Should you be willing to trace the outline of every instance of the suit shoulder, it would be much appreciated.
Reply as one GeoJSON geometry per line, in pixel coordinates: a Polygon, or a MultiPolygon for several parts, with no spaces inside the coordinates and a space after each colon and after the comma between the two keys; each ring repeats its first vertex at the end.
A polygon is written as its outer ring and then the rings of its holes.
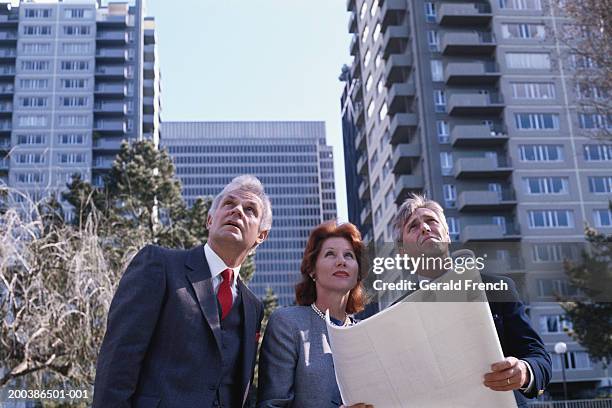
{"type": "Polygon", "coordinates": [[[270,321],[282,322],[285,324],[294,324],[303,322],[309,318],[310,307],[306,306],[290,306],[286,307],[280,307],[275,310],[270,317],[270,321]]]}

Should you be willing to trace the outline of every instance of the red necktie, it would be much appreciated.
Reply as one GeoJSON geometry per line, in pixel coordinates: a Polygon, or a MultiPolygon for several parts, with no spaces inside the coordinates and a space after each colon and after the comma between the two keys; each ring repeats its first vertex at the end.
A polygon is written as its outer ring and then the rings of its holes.
{"type": "Polygon", "coordinates": [[[231,288],[231,284],[233,277],[233,270],[228,268],[224,270],[221,274],[223,280],[220,285],[217,294],[217,298],[221,307],[221,319],[223,320],[229,313],[232,307],[233,299],[231,288]]]}

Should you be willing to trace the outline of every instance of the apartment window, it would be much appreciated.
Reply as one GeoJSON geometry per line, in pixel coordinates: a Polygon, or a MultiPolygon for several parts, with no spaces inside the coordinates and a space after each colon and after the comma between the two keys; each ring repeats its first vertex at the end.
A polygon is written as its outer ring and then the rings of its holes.
{"type": "Polygon", "coordinates": [[[368,105],[367,110],[367,114],[368,118],[372,116],[373,113],[375,108],[375,103],[373,99],[368,105]]]}
{"type": "Polygon", "coordinates": [[[59,135],[58,136],[58,142],[59,144],[68,145],[81,145],[85,143],[85,136],[82,134],[61,134],[59,135]]]}
{"type": "Polygon", "coordinates": [[[435,81],[443,81],[443,68],[442,61],[440,60],[431,60],[431,66],[432,80],[435,81]]]}
{"type": "Polygon", "coordinates": [[[377,23],[374,30],[372,35],[373,41],[377,41],[378,37],[379,38],[381,31],[381,24],[379,23],[377,23]]]}
{"type": "Polygon", "coordinates": [[[24,17],[27,18],[49,18],[51,15],[51,9],[39,8],[29,8],[24,11],[24,17]]]}
{"type": "Polygon", "coordinates": [[[576,92],[578,99],[603,99],[607,97],[607,93],[601,88],[595,85],[589,83],[579,82],[576,85],[576,92]]]}
{"type": "Polygon", "coordinates": [[[434,90],[434,97],[435,111],[440,113],[442,112],[446,112],[446,98],[445,91],[443,90],[434,90]]]}
{"type": "Polygon", "coordinates": [[[572,326],[571,321],[565,319],[563,315],[540,315],[540,329],[542,333],[561,333],[567,330],[571,330],[572,326]]]}
{"type": "Polygon", "coordinates": [[[82,115],[59,115],[59,122],[60,126],[88,126],[89,122],[88,116],[82,115]]]}
{"type": "Polygon", "coordinates": [[[379,118],[381,121],[384,120],[388,112],[387,102],[384,102],[379,111],[379,118]]]}
{"type": "Polygon", "coordinates": [[[563,145],[519,145],[519,152],[520,160],[524,162],[560,162],[564,160],[563,151],[563,145]]]}
{"type": "Polygon", "coordinates": [[[373,82],[373,78],[371,74],[369,74],[367,79],[365,85],[366,92],[369,92],[372,86],[373,82]]]}
{"type": "Polygon", "coordinates": [[[513,97],[516,99],[551,99],[555,98],[555,87],[554,83],[548,82],[541,83],[529,82],[518,82],[512,83],[513,97]]]}
{"type": "Polygon", "coordinates": [[[74,8],[72,9],[66,9],[64,10],[64,14],[65,18],[70,19],[83,19],[83,18],[87,19],[92,17],[94,12],[90,9],[80,8],[74,8]]]}
{"type": "Polygon", "coordinates": [[[515,121],[517,129],[522,130],[559,130],[559,115],[551,113],[515,113],[515,121]]]}
{"type": "Polygon", "coordinates": [[[21,134],[17,136],[17,143],[19,144],[34,145],[38,145],[43,144],[47,141],[46,140],[45,136],[41,134],[21,134]]]}
{"type": "Polygon", "coordinates": [[[24,184],[28,184],[41,183],[42,181],[42,175],[39,173],[19,173],[17,177],[17,181],[20,183],[24,184]]]}
{"type": "Polygon", "coordinates": [[[377,195],[380,190],[380,180],[377,178],[374,183],[372,189],[372,195],[375,196],[377,195]]]}
{"type": "Polygon", "coordinates": [[[379,0],[374,0],[370,8],[370,14],[373,18],[374,17],[377,11],[379,3],[379,0]]]}
{"type": "Polygon", "coordinates": [[[61,61],[61,67],[62,71],[85,71],[89,69],[89,62],[87,61],[61,61]]]}
{"type": "Polygon", "coordinates": [[[379,51],[376,56],[375,61],[375,66],[377,69],[380,65],[382,61],[382,56],[381,51],[379,51]]]}
{"type": "Polygon", "coordinates": [[[589,144],[583,146],[584,153],[584,157],[586,161],[608,161],[612,160],[612,145],[596,144],[589,144]]]}
{"type": "Polygon", "coordinates": [[[70,164],[83,163],[87,160],[84,153],[62,153],[58,155],[59,159],[59,162],[63,164],[70,164]]]}
{"type": "Polygon", "coordinates": [[[585,129],[603,129],[612,128],[612,120],[610,120],[605,116],[601,114],[584,113],[580,113],[578,116],[580,128],[585,129]]]}
{"type": "Polygon", "coordinates": [[[573,211],[569,210],[532,210],[528,211],[529,227],[530,229],[545,228],[574,228],[573,211]]]}
{"type": "Polygon", "coordinates": [[[552,361],[552,367],[553,371],[561,371],[562,369],[561,364],[563,363],[566,370],[586,370],[591,369],[592,365],[588,353],[584,351],[572,351],[562,354],[562,355],[550,353],[552,361]]]}
{"type": "Polygon", "coordinates": [[[21,66],[22,69],[28,71],[48,71],[50,66],[50,65],[49,61],[27,60],[26,61],[22,61],[21,66]]]}
{"type": "Polygon", "coordinates": [[[367,40],[370,30],[369,31],[369,26],[366,25],[362,33],[362,43],[365,43],[367,40]]]}
{"type": "Polygon", "coordinates": [[[432,2],[425,2],[425,13],[426,21],[428,22],[435,23],[436,21],[436,13],[435,4],[432,2]]]}
{"type": "Polygon", "coordinates": [[[361,20],[363,20],[367,12],[368,6],[367,1],[364,1],[362,5],[360,10],[360,14],[359,16],[361,20]]]}
{"type": "Polygon", "coordinates": [[[382,93],[384,89],[384,81],[382,77],[378,82],[377,85],[377,90],[378,94],[382,93]]]}
{"type": "Polygon", "coordinates": [[[453,166],[453,160],[452,153],[450,152],[440,152],[441,171],[442,175],[446,176],[451,175],[453,166]]]}
{"type": "Polygon", "coordinates": [[[588,178],[589,190],[591,193],[598,194],[607,194],[612,193],[612,176],[589,176],[588,178]]]}
{"type": "Polygon", "coordinates": [[[545,39],[545,26],[541,24],[511,23],[513,24],[502,24],[502,34],[503,38],[508,39],[536,39],[541,40],[545,39]]]}
{"type": "Polygon", "coordinates": [[[504,9],[523,10],[542,10],[541,0],[499,0],[499,4],[500,8],[504,9]]]}
{"type": "Polygon", "coordinates": [[[19,116],[18,121],[19,126],[26,127],[42,127],[47,126],[47,117],[43,115],[22,115],[24,116],[19,116]]]}
{"type": "Polygon", "coordinates": [[[62,79],[61,82],[62,89],[83,89],[87,88],[88,80],[86,79],[62,79]]]}
{"type": "Polygon", "coordinates": [[[62,43],[62,53],[70,55],[80,55],[89,53],[91,48],[89,43],[69,42],[71,43],[62,43]]]}
{"type": "Polygon", "coordinates": [[[376,210],[374,214],[374,222],[377,223],[381,220],[382,216],[382,205],[379,205],[376,210]]]}
{"type": "Polygon", "coordinates": [[[435,52],[439,51],[440,50],[440,46],[439,35],[437,31],[433,30],[428,30],[427,35],[428,43],[430,51],[435,52]]]}
{"type": "Polygon", "coordinates": [[[21,154],[17,155],[16,160],[17,163],[22,164],[43,164],[44,162],[44,155],[37,153],[30,153],[26,154],[21,154]]]}
{"type": "Polygon", "coordinates": [[[436,123],[437,134],[439,143],[444,144],[448,144],[449,142],[449,125],[447,121],[441,120],[437,120],[436,123]]]}
{"type": "Polygon", "coordinates": [[[452,241],[457,241],[459,240],[460,232],[459,233],[460,229],[459,221],[457,218],[453,217],[447,217],[447,222],[449,231],[449,235],[452,241]]]}
{"type": "Polygon", "coordinates": [[[385,208],[388,209],[392,207],[393,205],[394,192],[393,187],[390,187],[386,193],[385,196],[384,200],[385,204],[385,208]]]}
{"type": "Polygon", "coordinates": [[[526,188],[527,194],[568,194],[569,190],[568,185],[568,177],[544,176],[546,177],[529,177],[523,178],[526,188]]]}
{"type": "Polygon", "coordinates": [[[523,53],[509,52],[505,55],[508,68],[515,69],[550,69],[551,67],[550,57],[548,53],[523,53]]]}
{"type": "Polygon", "coordinates": [[[48,98],[44,97],[21,97],[19,103],[21,107],[35,108],[46,107],[48,104],[48,98]]]}
{"type": "Polygon", "coordinates": [[[383,166],[383,177],[385,178],[391,173],[392,169],[392,159],[389,157],[385,162],[383,166]]]}
{"type": "Polygon", "coordinates": [[[20,88],[25,89],[46,89],[48,86],[48,80],[46,79],[20,79],[20,88]]]}
{"type": "Polygon", "coordinates": [[[88,25],[69,25],[63,27],[63,31],[65,35],[72,36],[80,36],[89,35],[91,32],[91,27],[88,25]]]}
{"type": "Polygon", "coordinates": [[[600,228],[603,227],[612,227],[612,211],[609,209],[595,209],[593,213],[595,224],[595,226],[600,228]]]}
{"type": "Polygon", "coordinates": [[[60,97],[60,106],[67,107],[82,107],[87,106],[88,102],[88,98],[87,97],[77,96],[72,96],[68,97],[60,97]]]}
{"type": "Polygon", "coordinates": [[[589,56],[583,55],[572,54],[571,56],[570,63],[571,67],[575,69],[588,69],[599,68],[596,60],[589,56]]]}
{"type": "Polygon", "coordinates": [[[21,49],[24,54],[35,54],[37,55],[50,53],[51,49],[51,43],[25,43],[25,42],[21,44],[21,49]]]}
{"type": "Polygon", "coordinates": [[[364,57],[364,66],[367,66],[369,64],[371,57],[371,51],[369,50],[367,50],[364,57]]]}
{"type": "Polygon", "coordinates": [[[444,184],[443,187],[443,194],[446,208],[454,208],[456,204],[456,186],[452,184],[444,184]]]}
{"type": "Polygon", "coordinates": [[[29,25],[27,26],[23,26],[23,34],[26,36],[47,36],[51,35],[51,26],[33,26],[29,25]]]}
{"type": "Polygon", "coordinates": [[[577,258],[577,254],[576,247],[574,246],[559,244],[533,244],[532,248],[533,258],[534,262],[540,263],[545,262],[562,262],[567,259],[571,260],[577,258]]]}
{"type": "Polygon", "coordinates": [[[378,158],[378,152],[379,151],[375,150],[370,160],[370,167],[372,168],[377,164],[378,158]]]}

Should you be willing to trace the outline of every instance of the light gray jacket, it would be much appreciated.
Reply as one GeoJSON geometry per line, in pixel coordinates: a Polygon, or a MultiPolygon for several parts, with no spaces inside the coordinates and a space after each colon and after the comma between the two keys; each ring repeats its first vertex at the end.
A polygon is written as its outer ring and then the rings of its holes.
{"type": "Polygon", "coordinates": [[[260,354],[259,365],[259,383],[257,408],[269,407],[323,408],[340,406],[342,402],[335,375],[331,351],[329,344],[325,322],[308,306],[294,306],[277,309],[271,316],[266,329],[260,354]]]}

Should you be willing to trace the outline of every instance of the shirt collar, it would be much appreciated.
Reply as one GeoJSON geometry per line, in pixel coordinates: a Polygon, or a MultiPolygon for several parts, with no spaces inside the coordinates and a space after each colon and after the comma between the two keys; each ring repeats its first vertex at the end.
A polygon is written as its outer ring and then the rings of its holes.
{"type": "MultiPolygon", "coordinates": [[[[211,277],[214,278],[221,274],[225,269],[229,268],[225,263],[206,242],[204,246],[204,250],[211,274],[211,277]]],[[[239,274],[240,269],[241,265],[230,269],[234,270],[232,285],[234,285],[239,274]]]]}

